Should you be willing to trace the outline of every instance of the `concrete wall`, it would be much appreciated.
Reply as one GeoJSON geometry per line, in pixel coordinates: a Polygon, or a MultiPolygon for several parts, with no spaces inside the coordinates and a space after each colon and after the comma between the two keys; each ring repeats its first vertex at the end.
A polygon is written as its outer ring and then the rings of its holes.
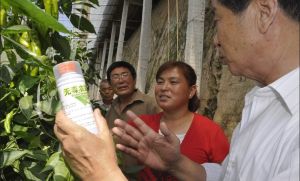
{"type": "MultiPolygon", "coordinates": [[[[149,68],[147,73],[147,77],[146,92],[150,94],[154,94],[152,90],[155,82],[155,75],[158,68],[161,64],[169,60],[176,60],[177,56],[179,60],[183,60],[184,56],[185,40],[187,13],[187,1],[181,0],[178,1],[179,13],[179,25],[178,23],[179,31],[179,50],[180,51],[176,52],[176,30],[177,26],[176,21],[176,0],[170,0],[170,18],[169,33],[168,30],[168,0],[162,0],[157,6],[153,8],[152,15],[152,36],[151,47],[152,51],[151,55],[151,59],[149,63],[149,68]],[[168,52],[168,32],[170,39],[170,47],[168,52]]],[[[140,27],[126,43],[124,49],[124,59],[128,61],[134,65],[137,65],[139,44],[140,27]]]]}
{"type": "MultiPolygon", "coordinates": [[[[201,100],[201,106],[198,112],[211,118],[223,127],[227,136],[230,138],[234,127],[236,126],[240,119],[242,109],[244,102],[244,95],[254,84],[253,82],[242,77],[236,77],[231,75],[226,66],[222,66],[217,58],[215,49],[212,42],[215,29],[213,22],[212,10],[209,1],[207,1],[205,24],[203,65],[202,74],[202,79],[200,96],[201,100]]],[[[177,56],[179,60],[183,60],[184,56],[185,42],[185,37],[187,22],[188,0],[178,0],[179,6],[179,25],[176,24],[176,0],[170,0],[170,19],[169,32],[168,29],[168,0],[161,0],[157,6],[153,8],[152,15],[152,37],[151,46],[152,50],[151,59],[149,63],[149,68],[147,74],[146,92],[152,96],[155,83],[155,74],[159,66],[164,62],[168,60],[176,60],[177,56]],[[176,52],[176,31],[177,25],[179,28],[179,52],[176,52]],[[169,50],[168,48],[168,32],[170,39],[169,50]]],[[[124,58],[135,66],[137,65],[140,30],[139,28],[124,45],[124,58]]]]}

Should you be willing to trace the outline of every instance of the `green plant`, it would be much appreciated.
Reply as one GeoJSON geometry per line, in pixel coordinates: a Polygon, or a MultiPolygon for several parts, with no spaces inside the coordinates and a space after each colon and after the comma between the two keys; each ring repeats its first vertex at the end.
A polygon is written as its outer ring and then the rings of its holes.
{"type": "MultiPolygon", "coordinates": [[[[55,113],[60,109],[60,103],[58,97],[52,69],[55,64],[70,58],[71,53],[70,42],[70,36],[78,36],[69,31],[61,24],[57,21],[58,15],[58,11],[65,14],[71,19],[74,15],[71,10],[74,4],[87,4],[90,6],[99,5],[93,0],[89,1],[51,0],[0,0],[0,114],[0,180],[48,180],[75,180],[74,176],[68,168],[61,156],[59,149],[59,144],[53,133],[54,117],[55,113]]],[[[81,64],[84,69],[85,77],[88,82],[92,83],[95,74],[89,63],[91,56],[91,50],[87,50],[86,47],[79,47],[75,53],[75,57],[81,64]]],[[[83,31],[95,32],[94,28],[86,18],[76,15],[79,19],[71,20],[74,26],[83,31]]]]}

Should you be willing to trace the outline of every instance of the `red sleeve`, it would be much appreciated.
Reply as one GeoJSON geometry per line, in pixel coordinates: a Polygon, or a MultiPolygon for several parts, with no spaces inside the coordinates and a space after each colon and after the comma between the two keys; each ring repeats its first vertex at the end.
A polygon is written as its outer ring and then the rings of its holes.
{"type": "Polygon", "coordinates": [[[225,135],[222,129],[218,126],[216,131],[214,135],[211,138],[211,151],[210,160],[213,162],[218,163],[222,163],[225,158],[227,155],[229,151],[229,143],[226,136],[225,135]]]}

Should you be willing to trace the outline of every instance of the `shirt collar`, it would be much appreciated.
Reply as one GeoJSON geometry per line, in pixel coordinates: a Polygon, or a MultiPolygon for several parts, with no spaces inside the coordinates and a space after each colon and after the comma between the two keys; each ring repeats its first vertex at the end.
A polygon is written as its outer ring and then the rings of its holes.
{"type": "MultiPolygon", "coordinates": [[[[133,103],[134,102],[139,101],[144,102],[144,95],[140,90],[136,89],[135,90],[133,94],[132,93],[131,99],[128,104],[129,105],[133,103]]],[[[118,96],[117,98],[113,100],[113,104],[115,105],[119,103],[120,102],[120,98],[118,96]]]]}
{"type": "Polygon", "coordinates": [[[297,111],[299,111],[299,67],[278,79],[274,82],[269,85],[273,90],[275,90],[284,102],[288,109],[291,115],[292,113],[292,115],[297,111]]]}

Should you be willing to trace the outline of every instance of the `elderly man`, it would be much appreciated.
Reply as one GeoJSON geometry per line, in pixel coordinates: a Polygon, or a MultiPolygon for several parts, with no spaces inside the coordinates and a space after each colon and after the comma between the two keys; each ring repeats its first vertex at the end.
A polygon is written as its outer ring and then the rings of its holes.
{"type": "Polygon", "coordinates": [[[95,108],[99,108],[101,110],[101,114],[103,115],[107,115],[106,114],[110,108],[111,105],[114,97],[114,91],[112,87],[108,81],[107,79],[102,79],[100,83],[100,87],[99,91],[101,96],[101,100],[96,102],[94,106],[95,108]]]}
{"type": "MultiPolygon", "coordinates": [[[[115,121],[117,127],[112,131],[122,139],[124,144],[117,145],[118,148],[133,155],[152,168],[168,171],[180,180],[204,180],[241,181],[294,181],[299,180],[299,34],[300,0],[212,0],[215,13],[215,18],[217,29],[215,44],[220,52],[220,57],[228,66],[233,75],[242,75],[257,81],[258,85],[251,90],[246,96],[241,122],[236,128],[233,134],[230,151],[222,165],[208,163],[201,165],[195,163],[180,154],[178,139],[168,129],[164,123],[160,129],[164,136],[155,133],[133,114],[129,114],[136,124],[138,129],[132,127],[120,120],[115,121]]],[[[76,147],[72,148],[73,144],[69,143],[66,156],[72,168],[81,168],[87,172],[77,171],[81,178],[89,179],[98,178],[114,180],[126,180],[117,168],[113,157],[105,169],[109,171],[95,172],[102,166],[83,157],[79,158],[76,147]],[[94,172],[84,169],[83,164],[77,164],[78,160],[94,166],[94,172]],[[76,157],[70,160],[73,153],[76,157]]],[[[65,130],[75,125],[68,121],[63,125],[65,117],[58,117],[56,127],[65,130]]],[[[110,148],[108,141],[110,137],[105,135],[97,139],[99,143],[106,143],[107,148],[97,147],[102,152],[110,148]]],[[[74,139],[74,135],[56,131],[57,136],[68,136],[74,139]]],[[[76,126],[72,131],[80,129],[76,126]]],[[[94,151],[85,149],[89,153],[94,151]]],[[[84,138],[80,141],[85,143],[84,138]]]]}

